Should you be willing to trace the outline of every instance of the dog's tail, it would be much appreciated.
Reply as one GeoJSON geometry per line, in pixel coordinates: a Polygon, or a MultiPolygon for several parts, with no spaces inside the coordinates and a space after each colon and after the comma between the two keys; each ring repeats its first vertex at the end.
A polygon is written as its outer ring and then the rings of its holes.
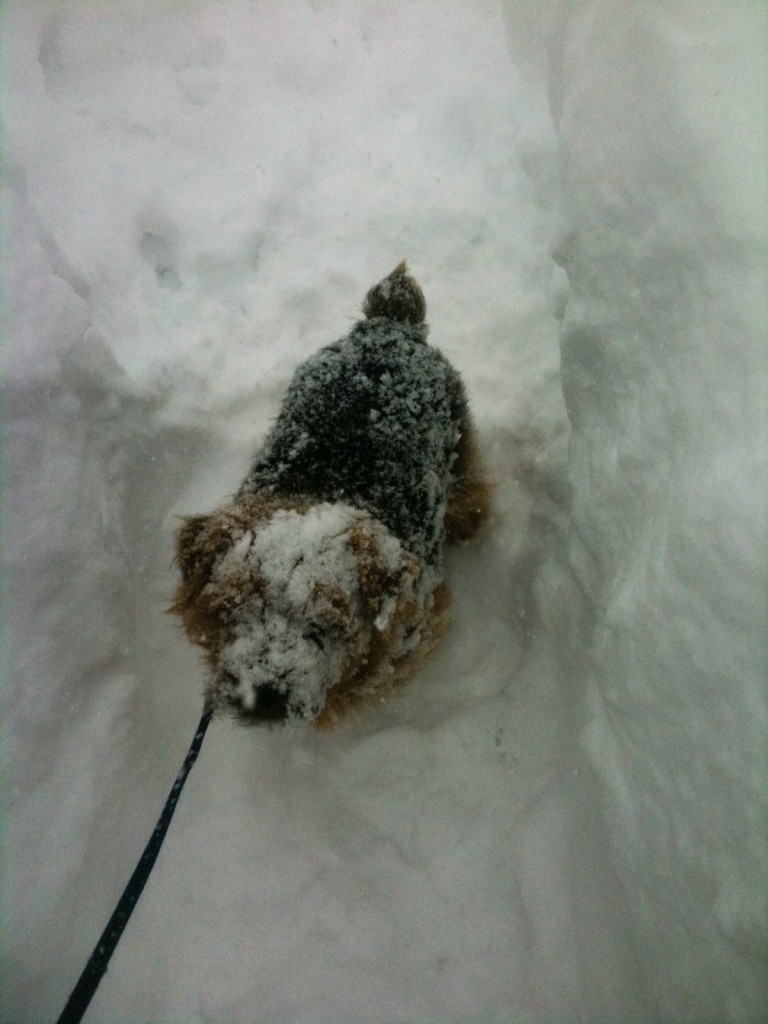
{"type": "Polygon", "coordinates": [[[423,324],[426,316],[426,302],[423,292],[416,281],[408,272],[406,261],[404,259],[391,273],[368,291],[363,304],[363,313],[368,318],[380,317],[409,324],[423,324]]]}

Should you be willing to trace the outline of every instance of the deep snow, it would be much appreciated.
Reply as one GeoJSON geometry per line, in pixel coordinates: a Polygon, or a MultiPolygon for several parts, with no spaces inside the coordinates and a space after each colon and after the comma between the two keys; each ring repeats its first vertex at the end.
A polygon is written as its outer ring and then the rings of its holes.
{"type": "Polygon", "coordinates": [[[194,0],[44,3],[18,0],[4,5],[6,298],[6,608],[8,639],[4,1018],[13,1024],[55,1019],[141,850],[199,718],[202,668],[164,609],[174,588],[171,537],[180,514],[209,510],[239,486],[299,360],[347,331],[367,287],[405,256],[426,293],[431,337],[463,374],[496,487],[494,520],[482,537],[448,555],[454,624],[428,666],[395,697],[327,735],[254,731],[214,722],[155,870],[86,1019],[105,1022],[689,1020],[762,1020],[768,1007],[766,770],[765,189],[766,8],[759,0],[620,4],[597,0],[405,2],[194,0]]]}

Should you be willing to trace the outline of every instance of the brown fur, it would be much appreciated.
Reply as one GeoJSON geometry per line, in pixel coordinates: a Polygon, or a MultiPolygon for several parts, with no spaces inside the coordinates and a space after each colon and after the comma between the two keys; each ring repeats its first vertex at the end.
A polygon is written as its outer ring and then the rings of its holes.
{"type": "MultiPolygon", "coordinates": [[[[422,624],[421,640],[418,646],[404,657],[391,665],[385,661],[393,632],[393,628],[381,634],[376,633],[365,658],[350,659],[338,684],[329,691],[323,711],[313,724],[318,730],[327,731],[361,705],[377,698],[381,700],[398,686],[412,677],[437,645],[447,626],[447,613],[451,602],[450,589],[442,582],[433,592],[433,605],[426,623],[422,624]]],[[[399,608],[395,615],[392,625],[414,618],[415,606],[399,608]]]]}
{"type": "Polygon", "coordinates": [[[453,470],[455,481],[446,510],[445,521],[447,542],[467,540],[474,536],[489,517],[492,487],[487,477],[479,450],[475,429],[465,412],[465,423],[458,443],[453,470]]]}
{"type": "MultiPolygon", "coordinates": [[[[411,599],[398,601],[384,629],[371,628],[386,597],[391,596],[398,582],[390,577],[381,559],[376,538],[362,521],[350,529],[347,543],[355,554],[358,580],[364,605],[363,618],[370,626],[355,621],[348,597],[341,589],[319,579],[312,593],[313,603],[322,607],[325,619],[348,638],[348,653],[338,681],[328,690],[324,706],[313,724],[319,730],[327,730],[361,704],[384,695],[412,676],[437,644],[445,629],[451,597],[446,583],[436,585],[426,617],[411,599]],[[392,652],[396,637],[420,627],[418,646],[393,661],[392,652]],[[361,642],[363,634],[368,637],[367,646],[361,642]]],[[[176,557],[182,576],[169,611],[180,616],[189,639],[202,648],[210,667],[214,670],[226,633],[227,614],[247,595],[263,593],[264,582],[244,565],[237,565],[214,587],[208,587],[215,562],[246,533],[266,524],[279,509],[305,513],[312,503],[306,498],[285,499],[259,493],[244,495],[238,502],[207,515],[188,517],[176,535],[176,557]]],[[[473,430],[470,424],[461,436],[454,465],[455,483],[446,511],[447,540],[466,540],[475,534],[489,516],[491,487],[485,476],[473,430]]],[[[413,555],[405,570],[415,579],[421,568],[413,555]]],[[[251,716],[241,708],[237,716],[247,723],[251,716]]]]}
{"type": "Polygon", "coordinates": [[[180,616],[186,633],[191,641],[205,650],[210,663],[214,664],[219,648],[219,635],[222,625],[222,614],[238,593],[258,591],[258,579],[233,578],[231,587],[226,592],[204,593],[215,561],[248,530],[266,522],[279,509],[293,509],[300,512],[305,511],[308,506],[304,500],[278,500],[271,495],[251,494],[245,496],[236,504],[222,508],[210,514],[187,517],[175,536],[175,556],[182,576],[169,611],[180,616]]]}

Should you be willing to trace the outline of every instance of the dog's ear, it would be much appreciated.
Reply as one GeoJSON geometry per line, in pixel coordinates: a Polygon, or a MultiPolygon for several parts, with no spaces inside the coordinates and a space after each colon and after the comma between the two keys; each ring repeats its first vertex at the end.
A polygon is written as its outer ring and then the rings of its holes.
{"type": "Polygon", "coordinates": [[[216,587],[210,587],[216,562],[232,545],[234,540],[243,533],[242,516],[239,509],[218,509],[211,514],[187,518],[175,535],[176,560],[179,566],[182,578],[177,588],[169,612],[181,616],[186,631],[191,641],[203,647],[213,655],[218,643],[221,611],[230,605],[232,592],[255,592],[255,583],[249,571],[243,566],[234,565],[227,577],[217,581],[216,587]]]}
{"type": "Polygon", "coordinates": [[[185,517],[182,525],[175,535],[176,558],[185,584],[199,577],[208,577],[214,563],[232,544],[244,532],[267,520],[272,515],[274,502],[259,494],[245,495],[239,502],[216,510],[208,515],[185,517]]]}
{"type": "Polygon", "coordinates": [[[231,542],[231,533],[220,516],[213,515],[189,516],[175,534],[175,546],[176,558],[184,582],[189,583],[193,580],[202,576],[208,576],[215,559],[224,552],[231,542]]]}
{"type": "Polygon", "coordinates": [[[369,521],[356,522],[348,532],[348,543],[356,557],[357,573],[367,621],[375,621],[380,615],[389,599],[399,597],[404,590],[411,589],[418,572],[417,561],[401,550],[400,557],[395,560],[384,557],[374,525],[369,521]]]}
{"type": "Polygon", "coordinates": [[[182,578],[176,590],[168,612],[181,616],[187,633],[191,641],[206,647],[208,638],[214,635],[209,618],[209,609],[200,607],[201,594],[210,580],[213,564],[218,555],[225,550],[230,541],[229,532],[216,527],[218,518],[215,513],[209,516],[187,517],[175,535],[175,553],[182,578]]]}

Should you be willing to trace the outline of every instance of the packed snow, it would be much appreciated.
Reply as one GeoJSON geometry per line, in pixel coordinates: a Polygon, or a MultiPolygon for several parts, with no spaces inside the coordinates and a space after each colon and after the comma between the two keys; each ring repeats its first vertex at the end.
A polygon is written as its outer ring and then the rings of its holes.
{"type": "Polygon", "coordinates": [[[56,1019],[139,855],[199,720],[204,670],[167,609],[176,583],[171,539],[182,515],[209,511],[237,489],[276,416],[295,366],[349,329],[367,288],[404,257],[426,293],[431,338],[462,374],[495,487],[493,518],[481,536],[447,555],[453,621],[440,647],[408,686],[328,733],[243,728],[214,721],[148,885],[85,1019],[106,1024],[227,1022],[758,1021],[768,1016],[768,758],[766,530],[766,6],[759,1],[420,0],[390,4],[352,0],[124,0],[120,4],[10,0],[3,5],[5,285],[7,680],[3,706],[6,769],[3,1019],[14,1024],[56,1019]]]}

